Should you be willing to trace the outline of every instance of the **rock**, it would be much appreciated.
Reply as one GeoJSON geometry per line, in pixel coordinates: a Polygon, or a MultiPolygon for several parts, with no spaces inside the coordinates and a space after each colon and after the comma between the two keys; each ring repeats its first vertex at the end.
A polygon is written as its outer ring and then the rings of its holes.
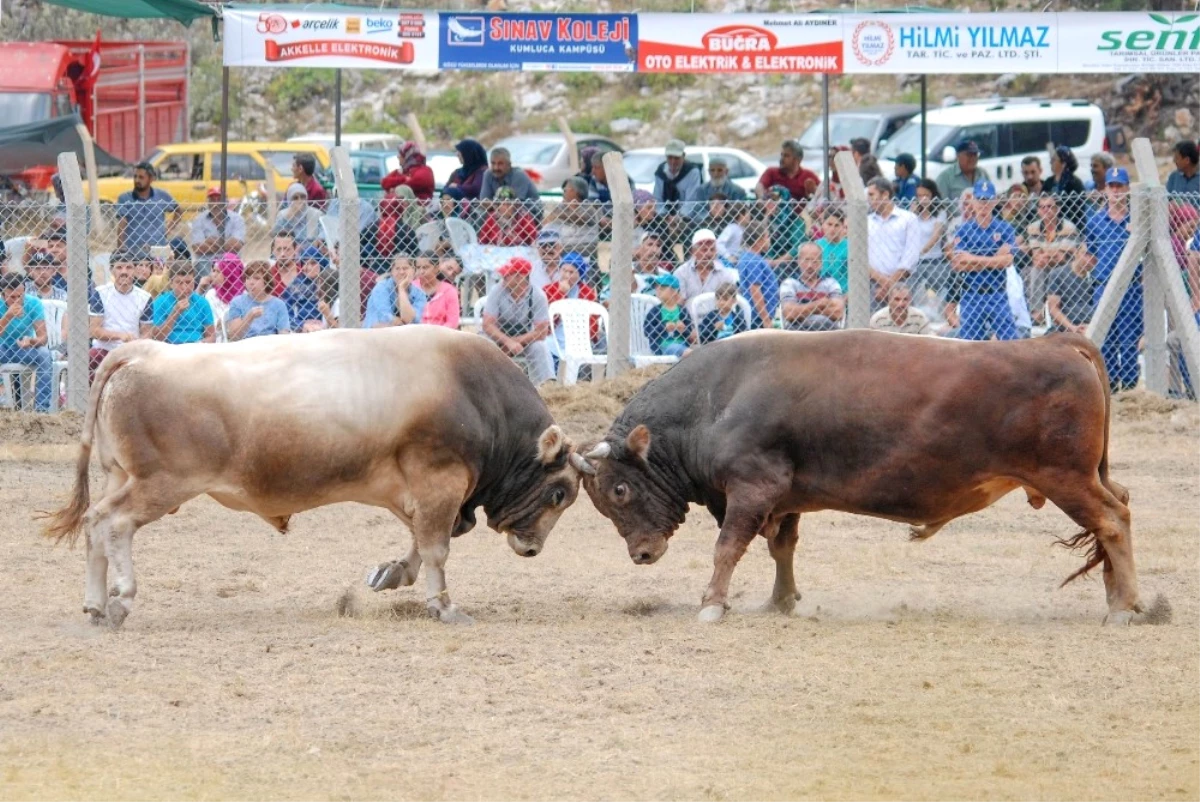
{"type": "Polygon", "coordinates": [[[611,131],[615,134],[620,134],[635,133],[641,130],[644,125],[643,121],[633,118],[619,118],[610,122],[609,126],[611,131]]]}
{"type": "Polygon", "coordinates": [[[1163,132],[1163,139],[1167,142],[1173,144],[1182,138],[1179,128],[1172,125],[1166,127],[1163,132]]]}
{"type": "Polygon", "coordinates": [[[998,91],[1007,89],[1017,80],[1018,76],[1017,74],[1010,73],[1001,75],[995,79],[993,86],[998,91]]]}
{"type": "Polygon", "coordinates": [[[1175,124],[1179,129],[1189,131],[1193,130],[1195,123],[1195,118],[1191,110],[1187,108],[1178,108],[1174,114],[1174,120],[1175,124]]]}
{"type": "Polygon", "coordinates": [[[533,91],[525,92],[520,95],[520,107],[523,109],[535,110],[544,104],[545,98],[544,94],[535,90],[533,91]]]}
{"type": "Polygon", "coordinates": [[[683,115],[682,119],[686,122],[693,123],[698,122],[704,119],[706,115],[705,109],[699,108],[695,108],[683,115]]]}
{"type": "Polygon", "coordinates": [[[736,135],[740,138],[744,139],[755,135],[765,130],[768,125],[766,118],[760,114],[751,112],[742,114],[730,122],[727,127],[736,135]]]}

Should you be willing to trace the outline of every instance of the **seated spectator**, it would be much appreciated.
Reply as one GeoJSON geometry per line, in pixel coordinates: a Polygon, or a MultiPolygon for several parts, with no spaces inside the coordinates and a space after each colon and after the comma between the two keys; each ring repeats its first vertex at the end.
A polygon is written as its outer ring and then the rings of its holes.
{"type": "Polygon", "coordinates": [[[58,273],[59,266],[49,253],[37,252],[25,264],[27,278],[25,282],[25,292],[42,300],[53,300],[66,302],[67,298],[67,291],[65,287],[58,286],[54,280],[58,273]]]}
{"type": "MultiPolygon", "coordinates": [[[[47,253],[61,269],[65,270],[67,262],[67,234],[65,226],[57,226],[46,230],[40,239],[37,250],[47,253]]],[[[65,275],[63,285],[65,288],[65,275]]]]}
{"type": "Polygon", "coordinates": [[[911,153],[902,153],[897,156],[894,162],[895,166],[895,190],[894,195],[896,202],[904,208],[908,208],[916,198],[916,190],[921,181],[920,176],[916,174],[916,159],[911,153]]]}
{"type": "Polygon", "coordinates": [[[684,305],[679,281],[674,275],[668,274],[654,277],[650,283],[660,303],[649,310],[643,322],[643,332],[654,355],[683,357],[698,340],[690,314],[684,305]]]}
{"type": "Polygon", "coordinates": [[[482,186],[488,167],[488,157],[485,149],[477,140],[467,138],[460,141],[454,146],[459,160],[462,166],[452,173],[445,186],[457,190],[456,200],[474,200],[480,197],[482,186]]]}
{"type": "Polygon", "coordinates": [[[283,246],[282,253],[287,256],[276,261],[274,276],[275,285],[273,293],[283,301],[288,309],[290,330],[294,332],[309,332],[327,328],[326,316],[322,312],[321,285],[304,272],[300,260],[294,257],[296,246],[287,233],[276,238],[276,243],[283,246]]]}
{"type": "Polygon", "coordinates": [[[497,271],[502,283],[487,296],[482,315],[482,332],[511,357],[525,357],[525,370],[536,387],[555,378],[552,355],[546,340],[550,334],[548,303],[541,289],[531,286],[529,279],[532,269],[531,262],[514,256],[497,271]]]}
{"type": "Polygon", "coordinates": [[[897,283],[891,287],[888,297],[888,306],[874,313],[869,321],[870,328],[895,333],[924,335],[933,333],[929,321],[924,312],[912,307],[912,292],[905,283],[897,283]]]}
{"type": "Polygon", "coordinates": [[[423,224],[425,217],[425,210],[410,186],[400,185],[379,201],[379,218],[374,242],[370,243],[373,251],[378,257],[388,260],[393,256],[399,254],[413,256],[420,250],[416,230],[423,224]]]}
{"type": "Polygon", "coordinates": [[[1023,247],[1025,243],[1026,229],[1031,222],[1036,219],[1036,205],[1031,204],[1028,189],[1022,184],[1018,183],[1011,186],[1004,195],[1005,199],[1000,209],[1000,218],[1006,222],[1013,228],[1017,238],[1018,246],[1023,247]]]}
{"type": "Polygon", "coordinates": [[[782,315],[786,329],[808,331],[825,331],[837,329],[845,311],[844,297],[836,280],[828,276],[822,277],[822,251],[815,243],[807,243],[799,249],[798,264],[799,276],[783,281],[780,287],[782,315]]]}
{"type": "Polygon", "coordinates": [[[428,250],[417,256],[415,267],[417,287],[427,299],[419,317],[419,323],[458,329],[460,324],[460,309],[458,292],[454,285],[441,277],[441,268],[436,254],[428,250]]]}
{"type": "Polygon", "coordinates": [[[783,142],[778,166],[769,168],[764,172],[755,188],[756,197],[765,200],[770,190],[777,187],[785,189],[788,193],[788,200],[795,199],[801,204],[816,195],[820,180],[817,175],[803,166],[803,148],[797,140],[788,140],[783,142]]]}
{"type": "MultiPolygon", "coordinates": [[[[655,276],[669,274],[675,266],[662,256],[662,238],[656,233],[647,231],[633,251],[633,275],[636,287],[634,291],[640,293],[652,293],[651,279],[655,276]]],[[[606,282],[609,277],[607,273],[601,279],[606,282]]]]}
{"type": "Polygon", "coordinates": [[[381,179],[380,185],[386,195],[390,195],[396,189],[402,186],[408,186],[418,200],[425,201],[432,199],[435,186],[435,179],[431,168],[427,166],[425,156],[415,142],[406,141],[397,148],[401,166],[381,179]]]}
{"type": "Polygon", "coordinates": [[[144,290],[134,285],[134,256],[130,252],[119,250],[111,254],[110,263],[111,283],[97,287],[89,301],[89,327],[92,343],[89,362],[94,379],[94,372],[108,353],[123,344],[138,339],[141,334],[141,324],[151,320],[151,296],[144,290]]]}
{"type": "MultiPolygon", "coordinates": [[[[272,232],[273,236],[282,233],[288,233],[302,247],[312,244],[323,237],[320,223],[321,213],[308,204],[307,190],[300,183],[293,183],[287,188],[285,205],[278,213],[272,232]]],[[[224,249],[228,251],[238,249],[224,249]]]]}
{"type": "Polygon", "coordinates": [[[745,246],[737,263],[739,293],[749,301],[751,309],[752,328],[768,328],[772,326],[779,305],[780,295],[778,278],[763,255],[768,251],[770,241],[768,228],[763,222],[757,221],[750,224],[746,231],[745,246]]]}
{"type": "Polygon", "coordinates": [[[338,277],[334,271],[328,269],[328,261],[320,250],[313,246],[308,246],[301,252],[298,260],[300,264],[300,272],[310,280],[317,289],[318,308],[326,322],[327,327],[336,327],[336,319],[329,314],[330,305],[336,301],[338,277]]]}
{"type": "Polygon", "coordinates": [[[1058,196],[1046,194],[1038,198],[1036,204],[1037,220],[1029,224],[1025,246],[1028,254],[1028,262],[1024,273],[1028,303],[1034,319],[1041,321],[1046,298],[1048,280],[1052,272],[1062,266],[1071,266],[1079,245],[1078,231],[1073,223],[1063,217],[1060,213],[1058,196]]]}
{"type": "Polygon", "coordinates": [[[806,224],[798,212],[798,205],[793,199],[789,191],[784,186],[774,186],[769,191],[763,205],[763,209],[769,224],[771,240],[766,257],[776,271],[788,272],[800,245],[807,241],[806,224]]]}
{"type": "Polygon", "coordinates": [[[412,259],[404,255],[399,255],[393,258],[391,274],[380,279],[371,290],[367,302],[366,314],[363,320],[363,328],[381,328],[405,325],[420,322],[422,311],[427,303],[427,297],[416,282],[416,268],[412,259]]]}
{"type": "Polygon", "coordinates": [[[727,283],[737,283],[737,275],[718,260],[715,234],[710,229],[699,229],[692,236],[691,258],[673,272],[677,279],[685,302],[703,293],[713,292],[721,285],[727,283]]]}
{"type": "Polygon", "coordinates": [[[844,294],[848,293],[848,244],[844,214],[841,208],[830,208],[822,220],[822,237],[814,242],[822,250],[822,275],[833,278],[838,284],[844,294]]]}
{"type": "Polygon", "coordinates": [[[544,212],[539,191],[534,183],[523,169],[512,165],[510,152],[501,146],[492,150],[490,157],[490,170],[484,174],[479,198],[483,200],[499,199],[501,189],[508,189],[511,193],[508,197],[520,202],[521,208],[532,216],[536,224],[541,222],[544,212]]]}
{"type": "Polygon", "coordinates": [[[142,336],[172,344],[201,342],[210,343],[215,341],[214,317],[211,307],[203,297],[195,293],[195,270],[190,262],[183,260],[173,261],[168,269],[169,290],[161,294],[153,301],[151,321],[142,324],[142,336]]]}
{"type": "Polygon", "coordinates": [[[742,253],[745,232],[746,228],[755,220],[755,204],[752,200],[731,203],[725,202],[728,209],[723,227],[712,229],[719,232],[717,241],[718,253],[720,258],[730,263],[736,262],[742,253]]]}
{"type": "Polygon", "coordinates": [[[438,274],[441,280],[454,285],[462,274],[462,266],[458,259],[451,255],[439,255],[438,260],[438,274]]]}
{"type": "Polygon", "coordinates": [[[495,196],[495,201],[479,232],[479,244],[504,246],[508,247],[533,245],[538,235],[538,223],[532,214],[520,205],[512,189],[508,187],[501,187],[495,196]]]}
{"type": "Polygon", "coordinates": [[[730,337],[747,330],[745,315],[737,303],[738,289],[735,284],[722,284],[714,293],[715,308],[704,315],[699,324],[699,343],[705,344],[730,337]]]}
{"type": "Polygon", "coordinates": [[[206,297],[217,318],[224,319],[229,305],[236,297],[246,291],[242,278],[245,267],[238,255],[233,253],[225,253],[216,263],[210,277],[211,281],[210,288],[206,293],[206,297]]]}
{"type": "MultiPolygon", "coordinates": [[[[577,299],[596,302],[596,292],[583,280],[587,274],[589,266],[587,260],[577,253],[571,252],[562,257],[560,267],[551,281],[542,288],[548,303],[566,299],[577,299]]],[[[560,322],[553,333],[555,338],[551,345],[557,345],[554,354],[561,355],[565,346],[565,336],[560,322]]],[[[590,321],[590,336],[594,343],[600,339],[600,322],[599,317],[594,316],[590,321]]]]}
{"type": "Polygon", "coordinates": [[[599,204],[587,200],[587,184],[582,178],[575,177],[565,180],[563,186],[563,197],[561,203],[551,208],[545,219],[545,225],[554,227],[559,232],[560,242],[564,251],[572,251],[582,255],[590,261],[595,258],[600,229],[599,220],[603,210],[599,204]]]}
{"type": "MultiPolygon", "coordinates": [[[[658,218],[656,202],[652,194],[644,190],[634,190],[633,199],[635,210],[634,229],[635,239],[639,238],[647,232],[652,232],[658,235],[666,248],[666,239],[663,233],[662,227],[658,218]]],[[[667,248],[663,253],[670,256],[670,252],[667,248]]],[[[671,256],[673,265],[675,260],[671,256]]]]}
{"type": "Polygon", "coordinates": [[[712,218],[712,208],[709,202],[717,197],[731,201],[744,201],[747,197],[746,191],[730,179],[727,160],[723,155],[712,155],[709,159],[709,181],[698,185],[688,198],[689,204],[685,211],[695,225],[702,225],[716,230],[722,227],[723,222],[712,218]]]}
{"type": "MultiPolygon", "coordinates": [[[[604,229],[611,228],[612,204],[611,192],[608,182],[607,174],[603,162],[604,154],[597,149],[591,148],[595,151],[590,158],[591,171],[588,180],[588,200],[599,203],[601,207],[600,225],[604,229]]],[[[627,180],[631,193],[636,190],[633,180],[627,176],[627,180]]]]}
{"type": "Polygon", "coordinates": [[[1194,236],[1200,223],[1200,212],[1192,203],[1200,203],[1200,198],[1188,199],[1170,202],[1168,209],[1168,216],[1172,247],[1175,254],[1177,263],[1182,267],[1186,266],[1188,247],[1194,236]]]}
{"type": "Polygon", "coordinates": [[[226,317],[227,338],[232,341],[262,336],[291,333],[287,305],[274,294],[274,279],[270,265],[264,261],[253,261],[246,266],[242,278],[246,290],[231,301],[226,317]]]}
{"type": "Polygon", "coordinates": [[[1197,143],[1190,140],[1183,140],[1175,144],[1173,151],[1174,161],[1176,168],[1168,177],[1166,184],[1166,190],[1168,194],[1173,195],[1184,194],[1192,196],[1185,201],[1191,204],[1200,204],[1200,148],[1197,143]]]}
{"type": "Polygon", "coordinates": [[[1065,263],[1051,269],[1046,283],[1046,299],[1045,303],[1049,318],[1047,322],[1049,331],[1084,333],[1091,318],[1093,310],[1092,301],[1093,289],[1090,277],[1086,271],[1082,270],[1073,257],[1065,263]]]}
{"type": "Polygon", "coordinates": [[[538,261],[534,265],[531,280],[534,286],[543,287],[555,280],[560,267],[563,251],[560,232],[557,228],[547,228],[538,233],[536,242],[538,261]]]}
{"type": "Polygon", "coordinates": [[[0,276],[0,363],[16,363],[33,368],[35,406],[38,411],[49,412],[54,390],[52,386],[52,358],[47,346],[47,335],[44,311],[41,301],[33,295],[26,293],[23,279],[20,275],[10,273],[0,276]]]}
{"type": "Polygon", "coordinates": [[[221,254],[228,252],[239,252],[244,246],[246,238],[246,224],[240,214],[229,214],[227,204],[223,198],[220,189],[213,187],[206,192],[207,208],[192,219],[190,230],[190,248],[196,267],[197,274],[202,277],[211,272],[214,260],[221,254]]]}

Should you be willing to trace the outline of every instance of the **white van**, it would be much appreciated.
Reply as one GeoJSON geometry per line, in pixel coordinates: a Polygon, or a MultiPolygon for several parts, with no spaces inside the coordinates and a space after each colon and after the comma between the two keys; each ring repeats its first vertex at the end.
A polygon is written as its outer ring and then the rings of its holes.
{"type": "MultiPolygon", "coordinates": [[[[401,137],[393,134],[381,133],[343,133],[341,137],[341,145],[349,150],[397,150],[405,140],[401,137]]],[[[331,133],[312,133],[288,138],[288,142],[302,142],[322,144],[328,150],[334,146],[335,136],[331,133]]]]}
{"type": "Polygon", "coordinates": [[[955,143],[965,139],[976,141],[981,151],[979,165],[985,169],[1000,190],[1021,180],[1020,163],[1025,156],[1035,155],[1041,158],[1044,177],[1051,175],[1047,144],[1070,146],[1080,164],[1076,174],[1083,180],[1089,180],[1090,156],[1109,149],[1103,112],[1095,105],[1083,100],[994,99],[956,103],[942,108],[928,110],[926,116],[927,166],[922,174],[920,154],[921,132],[919,115],[913,118],[889,140],[879,154],[880,165],[885,177],[894,178],[894,159],[903,152],[916,156],[918,174],[933,179],[956,162],[955,143]]]}

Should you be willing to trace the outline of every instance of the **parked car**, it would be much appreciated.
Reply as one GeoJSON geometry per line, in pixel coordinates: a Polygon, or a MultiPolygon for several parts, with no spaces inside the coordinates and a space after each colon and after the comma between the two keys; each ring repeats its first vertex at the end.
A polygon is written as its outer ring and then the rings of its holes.
{"type": "MultiPolygon", "coordinates": [[[[829,114],[829,146],[848,146],[852,139],[865,138],[871,143],[871,153],[877,153],[899,129],[921,110],[919,106],[910,104],[876,106],[835,112],[829,114]]],[[[803,165],[818,175],[822,175],[827,154],[824,149],[824,117],[818,117],[798,138],[804,152],[803,165]]],[[[775,165],[779,158],[775,155],[775,165]]]]}
{"type": "MultiPolygon", "coordinates": [[[[984,167],[999,186],[1021,180],[1020,160],[1029,155],[1041,156],[1044,176],[1050,174],[1047,153],[1048,143],[1068,145],[1075,152],[1080,163],[1077,173],[1083,181],[1089,178],[1089,159],[1092,154],[1109,149],[1104,114],[1098,106],[1082,100],[989,99],[959,102],[926,112],[927,164],[924,177],[934,178],[956,162],[955,143],[965,139],[975,140],[981,151],[979,166],[984,167]]],[[[891,138],[880,154],[880,167],[886,177],[894,177],[894,157],[906,152],[916,156],[920,172],[920,121],[917,117],[891,138]]]]}
{"type": "MultiPolygon", "coordinates": [[[[330,162],[327,150],[321,144],[298,142],[240,142],[228,142],[227,196],[231,200],[238,199],[267,182],[267,172],[273,173],[276,193],[281,198],[292,181],[292,163],[297,153],[312,153],[321,171],[328,170],[330,162]]],[[[153,185],[168,192],[182,205],[203,205],[208,187],[220,184],[221,166],[221,142],[191,142],[165,145],[154,150],[145,160],[155,167],[158,177],[153,185]]],[[[115,203],[121,194],[133,189],[131,169],[126,175],[98,180],[98,197],[103,202],[115,203]]],[[[85,195],[91,190],[85,181],[84,188],[85,195]]]]}
{"type": "MultiPolygon", "coordinates": [[[[525,134],[508,137],[497,142],[494,147],[503,147],[511,153],[512,164],[528,171],[539,192],[559,193],[562,183],[577,172],[571,169],[565,137],[558,133],[539,134],[525,134]]],[[[611,139],[595,134],[573,134],[579,152],[588,147],[598,148],[602,152],[623,152],[623,148],[611,139]]]]}
{"type": "MultiPolygon", "coordinates": [[[[394,152],[404,143],[404,138],[394,134],[380,133],[357,133],[353,134],[343,133],[341,137],[341,144],[349,150],[390,150],[394,152]]],[[[287,142],[305,142],[323,145],[327,150],[334,147],[335,137],[333,133],[310,133],[289,138],[287,142]]]]}
{"type": "MultiPolygon", "coordinates": [[[[718,154],[725,157],[729,170],[729,177],[738,185],[751,193],[766,167],[758,158],[740,149],[714,146],[692,146],[685,150],[685,159],[701,166],[703,182],[709,180],[708,165],[711,157],[718,154]]],[[[655,181],[654,174],[659,165],[666,159],[662,148],[644,148],[627,151],[623,159],[626,171],[638,189],[653,191],[655,181]]]]}

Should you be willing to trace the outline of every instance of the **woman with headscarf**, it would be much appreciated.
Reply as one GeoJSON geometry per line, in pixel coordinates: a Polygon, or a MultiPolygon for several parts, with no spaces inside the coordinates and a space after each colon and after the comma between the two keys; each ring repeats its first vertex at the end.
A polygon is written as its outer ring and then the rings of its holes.
{"type": "Polygon", "coordinates": [[[466,138],[457,143],[455,148],[462,166],[453,172],[446,183],[446,187],[456,187],[461,194],[459,199],[473,200],[478,199],[481,191],[483,179],[488,167],[488,157],[485,149],[477,140],[466,138]]]}
{"type": "Polygon", "coordinates": [[[1082,181],[1076,174],[1079,165],[1076,157],[1068,146],[1060,145],[1053,150],[1050,163],[1053,175],[1043,183],[1043,192],[1059,196],[1059,204],[1063,215],[1082,231],[1086,222],[1086,218],[1090,210],[1085,202],[1085,189],[1082,181]]]}
{"type": "Polygon", "coordinates": [[[433,172],[426,164],[426,158],[415,142],[406,141],[398,149],[401,167],[381,179],[380,184],[386,195],[400,186],[410,186],[416,197],[424,202],[432,199],[435,183],[433,172]]]}

